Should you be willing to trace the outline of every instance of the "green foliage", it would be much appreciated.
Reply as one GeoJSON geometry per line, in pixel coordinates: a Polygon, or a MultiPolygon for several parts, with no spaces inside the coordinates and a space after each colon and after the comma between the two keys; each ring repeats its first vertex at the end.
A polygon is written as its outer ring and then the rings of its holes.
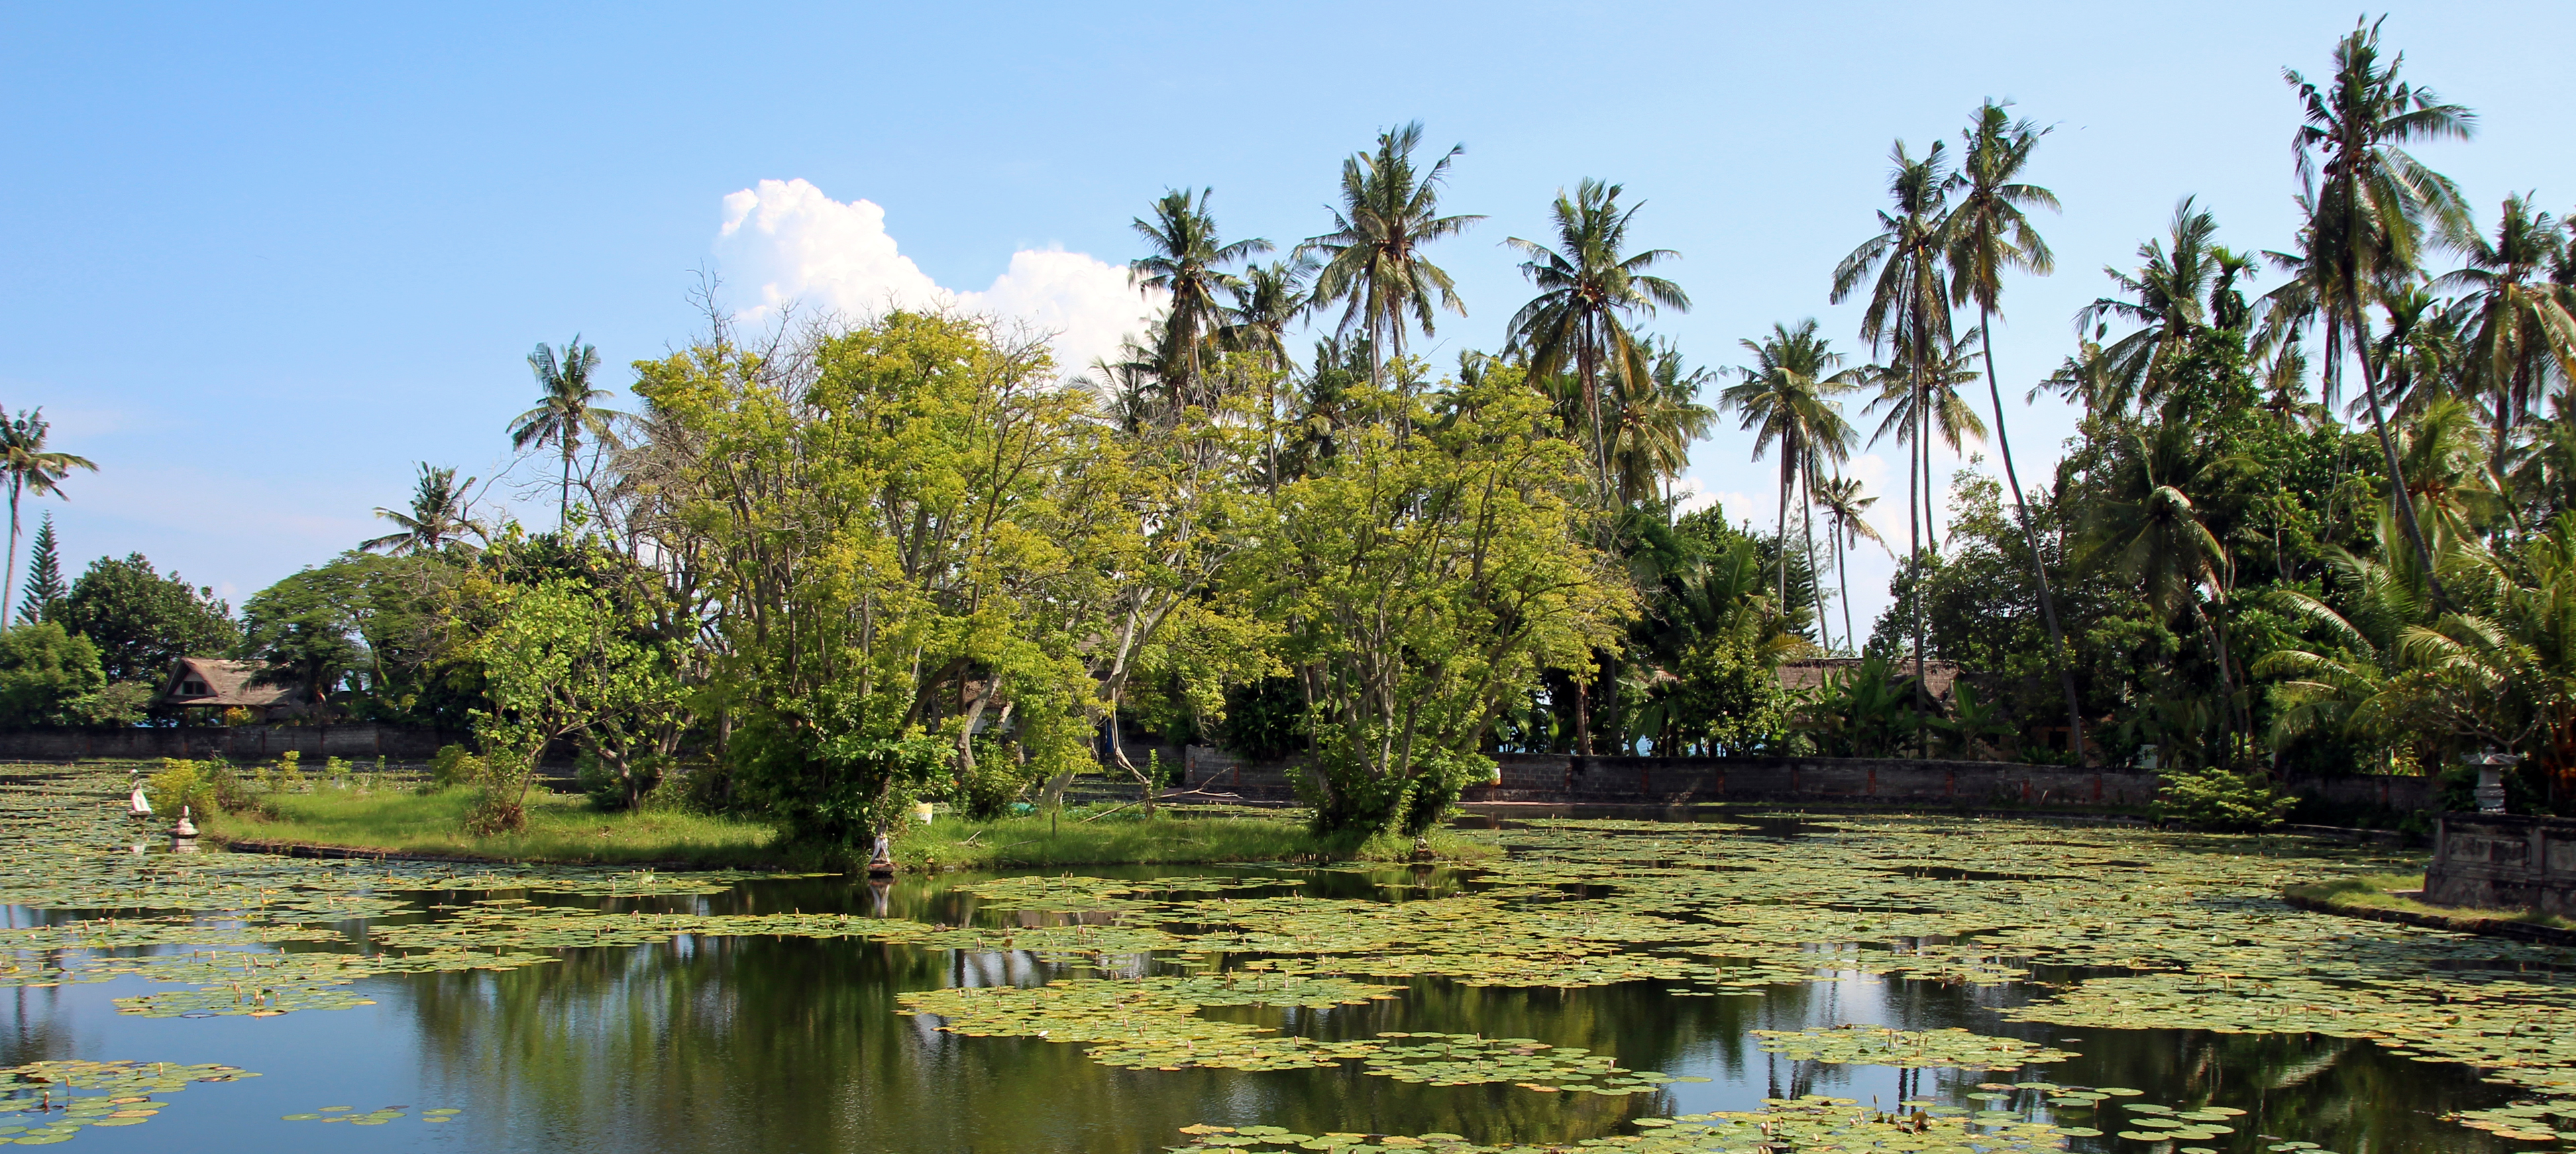
{"type": "Polygon", "coordinates": [[[241,635],[226,603],[214,597],[211,588],[191,587],[175,573],[163,576],[139,552],[120,560],[99,558],[72,584],[54,619],[70,632],[86,636],[97,649],[101,667],[108,681],[159,683],[177,657],[218,655],[233,651],[241,635]]]}
{"type": "Polygon", "coordinates": [[[220,771],[215,763],[165,757],[160,771],[150,776],[145,783],[146,794],[156,813],[177,817],[184,805],[199,819],[212,817],[222,811],[215,777],[220,771]]]}
{"type": "Polygon", "coordinates": [[[1249,600],[1282,628],[1282,658],[1307,684],[1314,755],[1299,772],[1300,791],[1315,802],[1320,828],[1418,833],[1435,822],[1465,785],[1491,777],[1481,744],[1505,706],[1523,698],[1547,667],[1582,668],[1593,650],[1615,643],[1613,627],[1635,603],[1632,591],[1598,551],[1579,543],[1580,456],[1572,445],[1539,432],[1549,421],[1545,400],[1508,369],[1498,368],[1413,417],[1414,431],[1379,425],[1346,431],[1337,454],[1279,493],[1276,522],[1248,554],[1243,570],[1249,600]]]}
{"type": "Polygon", "coordinates": [[[665,649],[636,635],[639,624],[586,582],[557,578],[531,586],[481,586],[478,591],[499,608],[498,619],[471,642],[468,652],[481,667],[491,708],[476,714],[476,729],[488,757],[483,786],[486,802],[474,819],[493,831],[516,831],[524,826],[522,808],[536,760],[557,741],[576,738],[593,756],[610,761],[624,783],[628,804],[643,792],[635,776],[633,737],[638,717],[672,707],[680,693],[665,649]]]}
{"type": "Polygon", "coordinates": [[[449,744],[438,749],[431,760],[428,786],[435,791],[479,786],[489,769],[487,760],[463,744],[449,744]]]}
{"type": "Polygon", "coordinates": [[[87,638],[68,634],[61,624],[47,622],[0,629],[0,725],[33,726],[76,724],[92,721],[101,692],[108,688],[97,650],[87,638]]]}
{"type": "Polygon", "coordinates": [[[2159,775],[2162,786],[2151,809],[2157,820],[2179,822],[2203,829],[2230,831],[2260,830],[2280,824],[2298,800],[2281,792],[2265,773],[2239,772],[2214,766],[2167,771],[2159,775]]]}
{"type": "MultiPolygon", "coordinates": [[[[741,721],[731,747],[741,789],[771,809],[788,837],[847,846],[886,829],[922,793],[949,794],[973,807],[995,806],[1049,775],[1087,760],[1099,685],[1081,650],[1106,623],[1078,615],[1118,596],[1096,576],[1114,568],[1129,532],[1135,477],[1084,414],[1086,397],[1053,385],[1042,347],[999,339],[982,322],[897,311],[816,346],[811,381],[787,385],[765,376],[757,362],[718,345],[638,366],[656,418],[703,450],[667,479],[676,518],[712,563],[729,655],[719,693],[741,721]]],[[[1181,490],[1164,484],[1145,496],[1166,499],[1181,490]]]]}
{"type": "Polygon", "coordinates": [[[17,618],[19,623],[32,623],[50,620],[60,602],[70,591],[61,571],[59,548],[50,512],[46,512],[32,539],[28,568],[17,618]]]}

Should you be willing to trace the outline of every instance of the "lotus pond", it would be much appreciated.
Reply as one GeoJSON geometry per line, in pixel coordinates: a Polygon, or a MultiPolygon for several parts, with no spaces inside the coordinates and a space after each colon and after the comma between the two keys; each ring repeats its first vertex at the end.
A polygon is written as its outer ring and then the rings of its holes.
{"type": "Polygon", "coordinates": [[[2297,912],[2275,898],[2283,885],[2404,866],[2384,852],[2326,843],[1952,819],[1713,817],[1694,822],[1533,819],[1485,831],[1509,856],[1476,869],[1278,866],[858,878],[349,862],[174,851],[120,815],[123,774],[19,767],[0,784],[0,974],[11,1008],[0,1050],[0,1141],[117,1150],[1035,1151],[1612,1149],[1641,1151],[2100,1151],[2121,1154],[2535,1150],[2576,1146],[2576,951],[2297,912]]]}

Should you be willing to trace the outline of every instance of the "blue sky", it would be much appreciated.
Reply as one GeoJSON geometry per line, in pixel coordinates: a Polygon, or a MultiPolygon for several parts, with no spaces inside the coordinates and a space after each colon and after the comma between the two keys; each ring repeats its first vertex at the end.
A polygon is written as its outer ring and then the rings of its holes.
{"type": "MultiPolygon", "coordinates": [[[[1339,160],[1389,124],[1419,118],[1436,144],[1466,143],[1445,204],[1491,218],[1432,254],[1457,276],[1469,309],[1424,346],[1444,365],[1463,347],[1493,349],[1527,291],[1505,237],[1538,236],[1555,190],[1590,175],[1626,184],[1642,243],[1675,249],[1694,310],[1652,321],[1700,364],[1740,364],[1738,339],[1811,314],[1853,353],[1853,309],[1826,305],[1829,268],[1872,229],[1891,140],[1954,136],[1981,97],[2007,98],[2052,130],[2034,168],[2067,210],[2043,224],[2062,264],[2055,278],[2013,282],[1997,342],[2025,475],[2044,474],[2073,416],[2017,398],[2071,348],[2070,317],[2190,193],[2217,212],[2226,244],[2271,248],[2289,236],[2293,103],[2279,70],[2322,71],[2351,6],[2273,4],[1081,5],[12,6],[0,15],[0,99],[12,145],[0,190],[0,403],[46,408],[59,446],[101,462],[53,503],[69,567],[135,550],[235,599],[378,532],[371,510],[402,503],[421,459],[489,478],[511,468],[502,426],[533,399],[526,352],[580,332],[615,370],[688,338],[692,269],[714,268],[743,308],[776,293],[845,306],[939,285],[984,305],[1074,319],[1068,342],[1108,340],[1133,218],[1165,187],[1210,185],[1226,232],[1289,242],[1321,231],[1339,160]]],[[[2576,7],[2416,2],[2391,8],[2386,30],[2414,78],[2481,113],[2479,141],[2421,149],[2491,217],[2502,195],[2534,189],[2553,212],[2576,208],[2576,153],[2558,131],[2576,85],[2564,61],[2576,7]]],[[[1770,518],[1775,473],[1731,423],[1694,452],[1691,480],[1737,517],[1770,518]]],[[[1857,616],[1876,615],[1890,566],[1882,557],[1854,567],[1857,616]]],[[[1899,479],[1881,510],[1903,507],[1902,472],[1865,458],[1860,476],[1899,479]]]]}

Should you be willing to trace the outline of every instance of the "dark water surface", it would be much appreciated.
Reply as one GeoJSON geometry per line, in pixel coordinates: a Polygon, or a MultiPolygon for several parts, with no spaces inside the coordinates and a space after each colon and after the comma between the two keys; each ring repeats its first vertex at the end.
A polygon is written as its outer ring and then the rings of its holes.
{"type": "MultiPolygon", "coordinates": [[[[1747,1031],[1870,1023],[1913,1029],[1952,1027],[2048,1042],[2083,1056],[1991,1078],[2140,1088],[2143,1102],[2217,1104],[2248,1111],[2215,1149],[2252,1152],[2291,1138],[2350,1154],[2523,1148],[2439,1119],[2443,1111],[2499,1105],[2514,1095],[2464,1066],[2407,1061],[2359,1040],[2161,1030],[2084,1030],[2001,1019],[1996,1012],[2045,993],[2031,982],[1982,987],[1830,972],[1756,996],[1672,997],[1655,981],[1572,990],[1477,987],[1442,979],[1411,979],[1396,998],[1329,1010],[1213,1008],[1202,1011],[1321,1039],[1363,1038],[1394,1029],[1524,1037],[1616,1055],[1621,1066],[1711,1079],[1629,1097],[1536,1093],[1504,1085],[1436,1087],[1365,1075],[1358,1064],[1284,1072],[1115,1070],[1087,1061],[1081,1047],[1031,1039],[956,1037],[898,1009],[898,993],[959,985],[1033,984],[1103,969],[1052,965],[1020,952],[945,950],[853,939],[686,937],[653,946],[561,950],[561,962],[513,970],[371,977],[358,986],[376,1005],[269,1017],[147,1018],[117,1014],[109,999],[158,989],[139,978],[10,991],[0,1066],[63,1058],[230,1063],[264,1075],[238,1083],[190,1086],[150,1125],[84,1129],[71,1141],[84,1151],[235,1152],[390,1150],[980,1154],[1032,1151],[1137,1154],[1180,1143],[1185,1124],[1274,1125],[1301,1132],[1459,1133],[1479,1142],[1563,1142],[1632,1132],[1628,1118],[1758,1108],[1761,1098],[1819,1093],[1890,1104],[1917,1095],[1965,1106],[1986,1074],[1792,1062],[1761,1052],[1747,1031]],[[411,1115],[376,1127],[281,1119],[329,1106],[408,1107],[411,1115]],[[423,1122],[428,1108],[460,1109],[453,1122],[423,1122]]],[[[548,903],[725,913],[844,912],[945,924],[1031,924],[1068,915],[994,911],[955,888],[977,877],[946,875],[873,886],[846,878],[754,881],[717,896],[628,900],[542,897],[548,903]]],[[[1468,874],[1400,869],[1306,875],[1306,895],[1400,900],[1475,887],[1468,874]]],[[[2105,1136],[2075,1139],[2074,1149],[2169,1154],[2173,1149],[2105,1136]]],[[[1184,972],[1175,961],[1109,959],[1108,976],[1184,972]]],[[[1133,878],[1273,870],[1083,869],[1086,876],[1133,878]]],[[[12,907],[11,926],[67,916],[12,907]]],[[[2069,1110],[2057,1122],[2086,1126],[2089,1110],[2069,1110]]]]}

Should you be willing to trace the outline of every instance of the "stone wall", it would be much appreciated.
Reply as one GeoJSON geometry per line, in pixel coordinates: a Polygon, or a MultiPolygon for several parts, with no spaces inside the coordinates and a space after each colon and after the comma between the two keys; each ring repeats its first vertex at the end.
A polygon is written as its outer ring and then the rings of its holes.
{"type": "MultiPolygon", "coordinates": [[[[1468,788],[1463,799],[1469,803],[1517,801],[1589,804],[1673,804],[1728,801],[1793,801],[2055,808],[2142,807],[2152,800],[2157,786],[2153,774],[1967,761],[1761,757],[1673,758],[1499,754],[1500,783],[1468,788]]],[[[1292,796],[1284,764],[1256,764],[1219,750],[1194,745],[1185,751],[1186,786],[1262,799],[1292,796]]]]}
{"type": "Polygon", "coordinates": [[[2448,813],[2438,819],[2434,858],[2427,872],[2424,894],[2426,901],[2444,905],[2531,909],[2564,916],[2576,916],[2576,819],[2448,813]]]}
{"type": "MultiPolygon", "coordinates": [[[[1464,802],[1516,801],[1583,804],[1673,804],[1732,801],[1790,801],[1935,806],[1947,808],[2141,809],[2153,801],[2159,784],[2154,773],[1972,761],[1798,757],[1673,758],[1498,754],[1501,782],[1467,789],[1464,802]]],[[[1191,745],[1183,753],[1186,787],[1277,801],[1294,796],[1283,763],[1254,763],[1218,749],[1191,745]]],[[[2432,805],[2434,783],[2429,778],[2355,775],[2292,782],[2294,791],[2349,807],[2420,811],[2432,805]]]]}
{"type": "Polygon", "coordinates": [[[106,758],[126,759],[197,758],[220,755],[237,760],[264,760],[294,749],[310,764],[331,756],[369,760],[380,757],[401,761],[426,761],[444,744],[473,742],[469,734],[441,730],[362,723],[334,725],[270,725],[211,727],[0,730],[0,760],[65,761],[106,758]]]}

